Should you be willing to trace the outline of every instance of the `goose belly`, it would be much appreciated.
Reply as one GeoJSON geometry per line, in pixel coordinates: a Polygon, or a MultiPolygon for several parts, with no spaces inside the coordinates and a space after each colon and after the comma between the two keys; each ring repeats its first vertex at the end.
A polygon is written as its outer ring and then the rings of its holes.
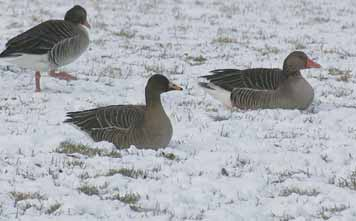
{"type": "Polygon", "coordinates": [[[8,63],[14,64],[17,66],[24,68],[32,69],[38,71],[48,71],[50,66],[48,59],[48,55],[46,54],[39,55],[33,54],[22,54],[19,56],[7,58],[6,59],[5,61],[8,63]]]}

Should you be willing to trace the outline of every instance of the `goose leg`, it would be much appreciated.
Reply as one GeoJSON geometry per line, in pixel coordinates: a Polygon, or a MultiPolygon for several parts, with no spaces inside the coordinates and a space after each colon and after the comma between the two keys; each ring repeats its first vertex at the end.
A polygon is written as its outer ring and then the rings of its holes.
{"type": "Polygon", "coordinates": [[[36,87],[35,92],[40,92],[41,91],[40,86],[40,80],[41,76],[39,71],[36,71],[35,74],[35,83],[36,87]]]}
{"type": "Polygon", "coordinates": [[[53,70],[52,69],[49,73],[50,76],[53,77],[57,78],[57,79],[69,81],[72,80],[77,80],[77,78],[71,75],[66,72],[57,72],[57,73],[53,70]]]}

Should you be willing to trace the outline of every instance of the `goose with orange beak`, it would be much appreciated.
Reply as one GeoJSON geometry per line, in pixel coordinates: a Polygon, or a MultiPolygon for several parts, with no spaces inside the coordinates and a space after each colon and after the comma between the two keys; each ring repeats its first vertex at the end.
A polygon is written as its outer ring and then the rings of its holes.
{"type": "Polygon", "coordinates": [[[50,76],[63,80],[75,80],[75,77],[65,72],[56,72],[56,69],[73,62],[81,55],[85,52],[89,44],[89,36],[88,29],[90,26],[87,20],[87,15],[86,10],[82,7],[77,5],[66,12],[64,20],[48,20],[28,30],[9,40],[6,44],[6,48],[0,55],[0,60],[9,63],[14,64],[20,67],[35,70],[35,91],[37,92],[41,91],[40,82],[41,75],[40,72],[49,71],[50,76]]]}
{"type": "Polygon", "coordinates": [[[228,107],[236,107],[240,109],[271,109],[275,108],[290,109],[305,109],[309,107],[313,100],[314,96],[314,91],[312,87],[301,74],[300,70],[312,68],[321,68],[319,64],[309,58],[304,52],[298,51],[294,51],[288,55],[283,64],[283,69],[279,69],[255,68],[242,70],[234,69],[223,69],[213,70],[211,75],[201,76],[209,81],[207,82],[201,82],[198,84],[211,95],[228,107]]]}
{"type": "Polygon", "coordinates": [[[160,95],[170,91],[182,91],[182,88],[168,80],[165,76],[157,74],[151,77],[148,81],[145,89],[146,105],[114,105],[87,110],[67,113],[68,119],[64,122],[73,124],[91,136],[94,141],[107,141],[112,143],[118,148],[127,148],[134,144],[137,148],[152,149],[165,148],[169,143],[173,133],[173,129],[169,118],[165,112],[162,105],[160,95]]]}

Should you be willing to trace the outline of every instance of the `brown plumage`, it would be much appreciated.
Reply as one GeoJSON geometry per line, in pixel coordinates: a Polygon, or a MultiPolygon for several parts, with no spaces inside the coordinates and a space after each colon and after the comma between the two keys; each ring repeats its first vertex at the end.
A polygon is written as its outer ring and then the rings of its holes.
{"type": "Polygon", "coordinates": [[[202,82],[198,83],[210,94],[222,101],[225,105],[230,107],[234,106],[243,109],[275,108],[294,109],[306,109],[312,102],[314,95],[313,89],[307,81],[301,76],[300,69],[317,68],[321,66],[307,57],[304,52],[296,51],[288,55],[283,64],[283,69],[274,69],[258,68],[241,70],[233,69],[221,69],[212,71],[212,75],[201,76],[209,81],[209,83],[202,82]]]}
{"type": "Polygon", "coordinates": [[[133,144],[138,148],[149,148],[153,149],[164,148],[169,144],[173,131],[171,123],[162,106],[160,96],[163,93],[173,90],[181,90],[183,89],[168,81],[168,79],[162,75],[154,75],[148,80],[145,91],[146,99],[146,105],[115,105],[82,111],[67,113],[66,123],[72,123],[90,135],[96,141],[108,141],[113,143],[119,148],[126,148],[133,144]]]}

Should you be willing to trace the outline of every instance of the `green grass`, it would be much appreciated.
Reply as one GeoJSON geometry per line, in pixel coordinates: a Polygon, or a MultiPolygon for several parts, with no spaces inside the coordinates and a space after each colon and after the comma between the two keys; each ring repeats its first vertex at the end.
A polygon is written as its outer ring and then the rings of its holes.
{"type": "Polygon", "coordinates": [[[196,65],[200,65],[204,64],[207,60],[206,58],[201,55],[194,57],[196,56],[188,56],[186,53],[186,59],[185,57],[186,62],[190,63],[189,64],[193,66],[196,65]]]}
{"type": "Polygon", "coordinates": [[[112,176],[116,174],[121,174],[121,175],[136,179],[140,177],[145,178],[147,177],[147,173],[145,171],[141,170],[136,170],[132,168],[131,169],[127,168],[121,168],[119,169],[111,169],[104,175],[107,176],[112,176]]]}
{"type": "Polygon", "coordinates": [[[348,82],[352,77],[351,71],[349,70],[342,70],[335,68],[329,68],[328,70],[328,74],[334,76],[336,76],[336,80],[339,81],[348,82]]]}
{"type": "Polygon", "coordinates": [[[45,214],[49,214],[48,215],[52,214],[59,209],[59,208],[63,205],[59,203],[56,203],[52,205],[45,211],[45,214]]]}
{"type": "Polygon", "coordinates": [[[158,65],[151,65],[146,64],[145,63],[144,68],[147,73],[164,74],[164,70],[162,66],[158,65]]]}
{"type": "Polygon", "coordinates": [[[21,192],[13,191],[9,193],[12,198],[13,198],[15,202],[15,207],[19,201],[21,201],[29,199],[33,199],[44,200],[48,198],[45,195],[41,194],[38,192],[21,192]]]}
{"type": "Polygon", "coordinates": [[[140,195],[137,193],[127,193],[123,195],[122,195],[119,193],[115,194],[112,198],[112,200],[118,200],[126,204],[133,205],[131,204],[136,204],[139,200],[140,199],[140,195]]]}
{"type": "Polygon", "coordinates": [[[213,43],[226,44],[236,43],[236,40],[232,38],[225,36],[221,36],[213,40],[213,43]]]}
{"type": "Polygon", "coordinates": [[[287,188],[282,190],[279,195],[282,196],[286,197],[292,195],[293,193],[299,195],[312,196],[316,196],[320,194],[320,192],[315,189],[307,190],[309,189],[303,189],[296,187],[289,187],[287,188]]]}
{"type": "Polygon", "coordinates": [[[106,149],[92,148],[83,144],[77,144],[66,141],[64,142],[60,143],[59,147],[55,148],[55,152],[60,153],[68,154],[72,154],[76,153],[90,157],[99,156],[104,156],[114,158],[120,158],[121,154],[117,151],[114,150],[110,151],[104,150],[106,149]]]}
{"type": "Polygon", "coordinates": [[[99,190],[96,186],[92,186],[87,184],[85,184],[81,186],[77,189],[81,192],[89,196],[98,195],[99,195],[99,190]]]}
{"type": "Polygon", "coordinates": [[[177,158],[175,154],[171,153],[169,153],[161,152],[160,156],[170,160],[176,160],[177,158]]]}
{"type": "Polygon", "coordinates": [[[136,33],[131,31],[120,30],[119,32],[114,32],[113,34],[117,36],[123,37],[129,39],[135,37],[136,33]]]}
{"type": "Polygon", "coordinates": [[[85,168],[85,162],[78,160],[66,160],[65,163],[66,166],[70,168],[78,167],[81,168],[85,168]]]}
{"type": "Polygon", "coordinates": [[[348,188],[352,190],[356,191],[356,168],[355,170],[351,172],[351,174],[346,178],[342,178],[341,176],[338,180],[337,186],[338,185],[340,187],[344,188],[348,188]]]}

